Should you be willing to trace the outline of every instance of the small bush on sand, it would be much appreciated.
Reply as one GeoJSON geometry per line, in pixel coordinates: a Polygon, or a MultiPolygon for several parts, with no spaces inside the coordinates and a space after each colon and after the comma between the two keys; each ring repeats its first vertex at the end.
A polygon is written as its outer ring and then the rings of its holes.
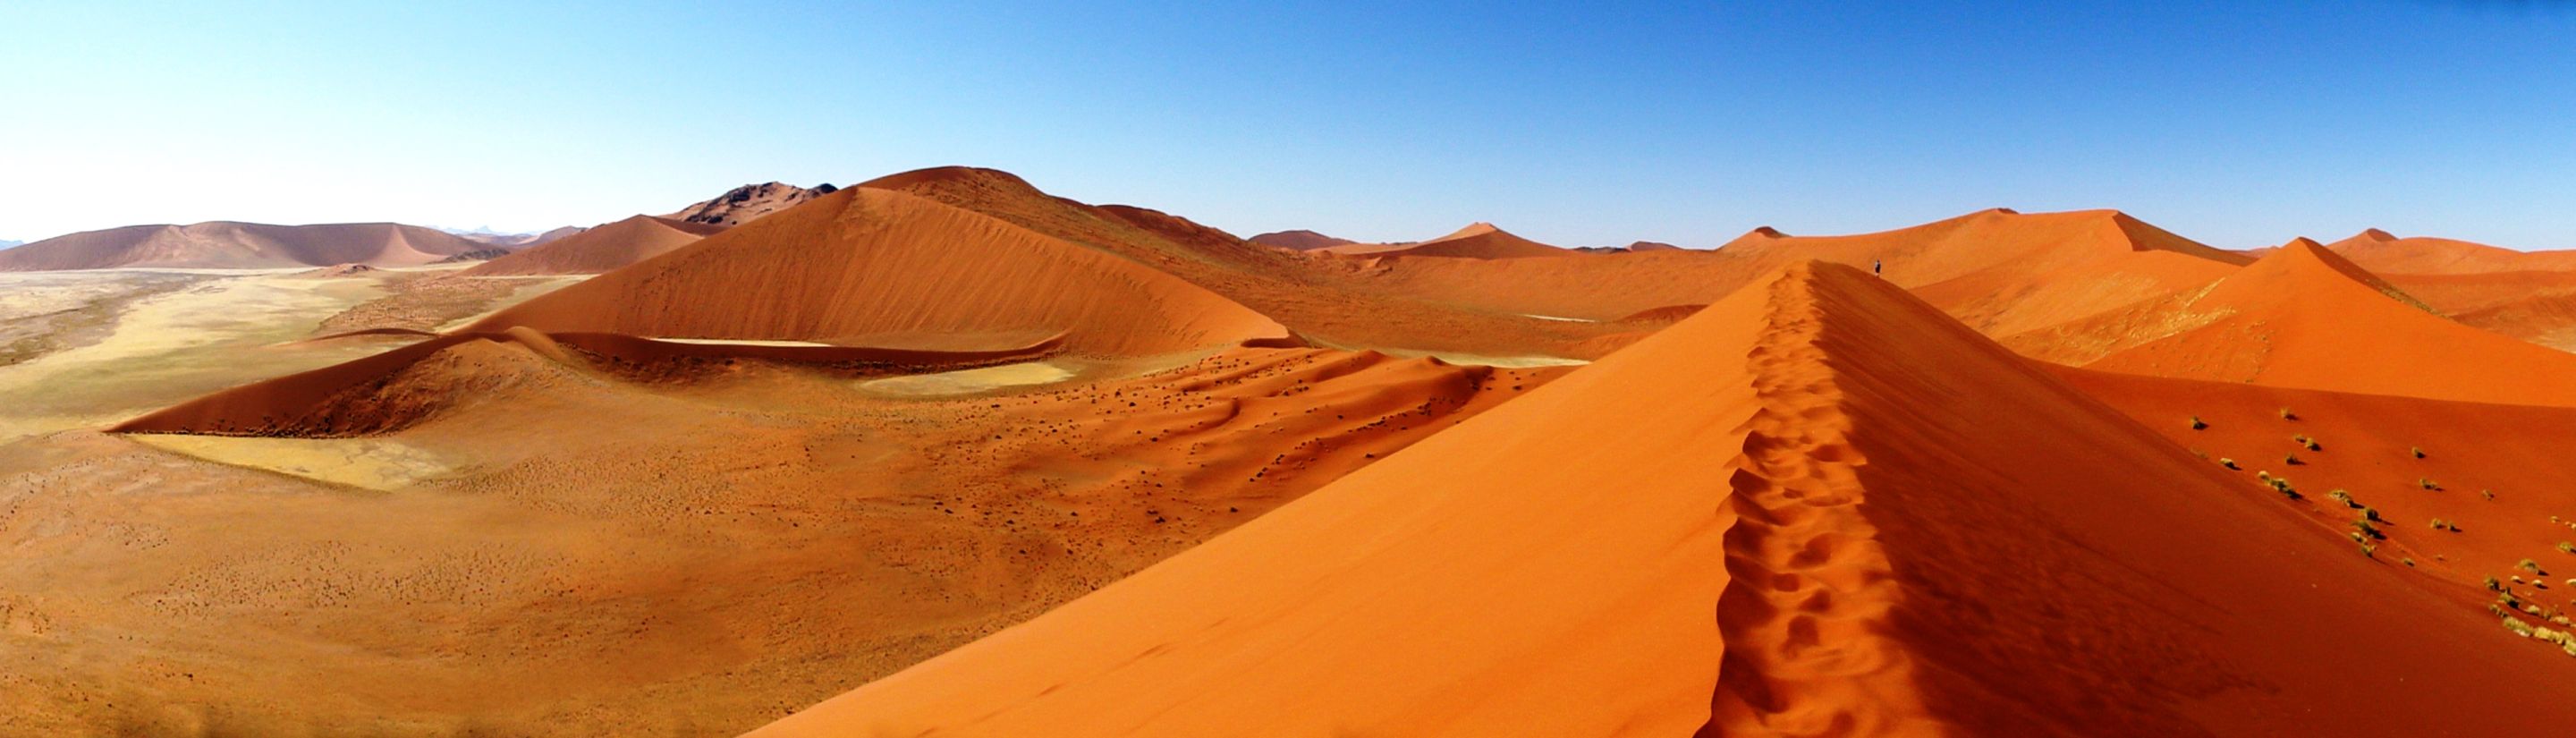
{"type": "Polygon", "coordinates": [[[2494,495],[2491,490],[2481,489],[2480,494],[2486,501],[2494,501],[2494,495]]]}
{"type": "Polygon", "coordinates": [[[2293,466],[2303,465],[2304,463],[2297,454],[2293,453],[2286,455],[2284,461],[2286,465],[2293,466]]]}
{"type": "Polygon", "coordinates": [[[2576,554],[2576,542],[2565,541],[2561,541],[2556,544],[2556,550],[2565,553],[2576,554]]]}
{"type": "Polygon", "coordinates": [[[2279,409],[2278,413],[2281,418],[2285,420],[2295,421],[2299,417],[2290,409],[2285,407],[2279,409]]]}
{"type": "Polygon", "coordinates": [[[2426,453],[2419,447],[2412,447],[2410,450],[2413,457],[2417,459],[2421,459],[2426,458],[2426,453]]]}
{"type": "Polygon", "coordinates": [[[2370,519],[2357,519],[2349,523],[2356,533],[2370,539],[2380,539],[2386,537],[2370,519]]]}
{"type": "Polygon", "coordinates": [[[2546,574],[2536,561],[2527,558],[2520,561],[2516,564],[2516,568],[2523,570],[2536,575],[2546,574]]]}
{"type": "Polygon", "coordinates": [[[2418,483],[2421,488],[2425,490],[2439,490],[2440,486],[2434,481],[2427,478],[2419,478],[2418,483]]]}
{"type": "Polygon", "coordinates": [[[2195,431],[2199,430],[2203,430],[2209,426],[2197,415],[2191,417],[2190,422],[2190,428],[2195,431]]]}
{"type": "Polygon", "coordinates": [[[2221,466],[2228,469],[2235,470],[2241,469],[2237,463],[2230,458],[2221,457],[2218,462],[2221,466]]]}

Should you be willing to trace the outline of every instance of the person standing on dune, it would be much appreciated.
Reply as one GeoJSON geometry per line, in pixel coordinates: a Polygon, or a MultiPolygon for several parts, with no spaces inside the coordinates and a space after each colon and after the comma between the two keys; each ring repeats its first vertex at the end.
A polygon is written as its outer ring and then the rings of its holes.
{"type": "Polygon", "coordinates": [[[1879,260],[1873,259],[1873,274],[1876,275],[1883,276],[1883,262],[1879,260]]]}

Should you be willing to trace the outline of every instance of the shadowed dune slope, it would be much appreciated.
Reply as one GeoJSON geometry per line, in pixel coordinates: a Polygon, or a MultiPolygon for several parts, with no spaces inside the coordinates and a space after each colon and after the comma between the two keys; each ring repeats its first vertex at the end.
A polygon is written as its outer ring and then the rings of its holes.
{"type": "Polygon", "coordinates": [[[604,273],[668,252],[723,230],[722,226],[641,215],[591,228],[498,258],[462,273],[471,276],[506,276],[604,273]]]}
{"type": "Polygon", "coordinates": [[[2374,229],[2327,246],[2331,250],[2387,280],[2463,324],[2563,350],[2576,351],[2576,251],[2519,251],[2448,239],[2420,237],[2400,238],[2374,229]]]}
{"type": "MultiPolygon", "coordinates": [[[[2037,343],[2110,349],[2084,366],[2123,373],[2253,383],[2262,385],[2481,402],[2576,406],[2576,356],[2446,320],[2393,286],[2312,242],[2301,238],[2242,271],[2191,295],[2146,304],[2044,337],[2014,337],[2008,344],[2037,343]]],[[[2083,356],[2030,351],[2046,359],[2083,360],[2083,356]]]]}
{"type": "Polygon", "coordinates": [[[920,336],[992,336],[1008,345],[1029,337],[1063,333],[1068,351],[1101,355],[1139,355],[1234,344],[1250,339],[1283,337],[1286,329],[1258,313],[1168,274],[976,213],[888,190],[853,187],[725,231],[678,250],[514,306],[465,329],[487,333],[522,325],[548,332],[603,332],[658,337],[884,343],[920,336]]]}
{"type": "Polygon", "coordinates": [[[836,187],[827,183],[811,189],[775,182],[737,187],[715,198],[697,203],[660,217],[684,222],[725,227],[740,225],[836,191],[836,187]]]}
{"type": "Polygon", "coordinates": [[[1759,283],[1662,332],[1088,597],[770,725],[753,735],[1517,735],[2008,734],[2189,735],[2346,732],[2489,734],[2576,719],[2568,697],[2576,661],[2509,636],[2487,615],[2423,592],[2245,482],[2230,477],[1881,281],[1846,268],[1817,264],[1759,283]]]}
{"type": "Polygon", "coordinates": [[[144,225],[70,234],[0,251],[0,271],[35,271],[148,267],[195,268],[270,268],[356,264],[372,266],[412,266],[433,263],[450,256],[491,248],[485,244],[432,229],[388,223],[333,224],[290,226],[229,222],[208,222],[189,225],[144,225]]]}

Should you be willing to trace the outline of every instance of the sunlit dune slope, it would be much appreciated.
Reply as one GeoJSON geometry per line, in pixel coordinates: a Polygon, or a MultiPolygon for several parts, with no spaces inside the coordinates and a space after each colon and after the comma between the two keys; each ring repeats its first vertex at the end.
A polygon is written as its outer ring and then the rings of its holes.
{"type": "Polygon", "coordinates": [[[2269,491],[2202,461],[1885,283],[1848,268],[1817,264],[1757,283],[1665,331],[1084,599],[774,723],[754,735],[1492,735],[2043,734],[2158,735],[2298,733],[2495,734],[2576,720],[2576,661],[2505,634],[2487,614],[2421,590],[2412,573],[2366,557],[2269,491]]]}
{"type": "Polygon", "coordinates": [[[521,325],[549,332],[603,332],[658,337],[869,342],[887,336],[1005,336],[1013,344],[1030,335],[1065,334],[1064,349],[1086,354],[1139,355],[1235,344],[1249,339],[1285,337],[1285,329],[1258,313],[1168,274],[979,214],[896,192],[853,187],[733,228],[669,253],[517,305],[466,328],[487,333],[521,325]]]}

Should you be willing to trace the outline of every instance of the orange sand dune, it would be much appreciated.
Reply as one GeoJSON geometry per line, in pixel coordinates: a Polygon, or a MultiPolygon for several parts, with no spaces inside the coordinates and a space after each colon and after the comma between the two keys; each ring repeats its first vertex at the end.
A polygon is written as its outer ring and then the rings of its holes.
{"type": "Polygon", "coordinates": [[[2245,382],[2274,386],[2509,404],[2576,405],[2576,356],[2445,320],[2382,280],[2307,239],[2299,239],[2241,271],[2200,290],[2039,334],[2012,337],[2006,343],[2051,360],[2082,362],[2088,353],[2100,356],[2082,365],[2102,370],[2144,375],[2245,382]]]}
{"type": "Polygon", "coordinates": [[[1528,313],[1567,317],[1565,313],[1488,308],[1392,288],[1357,271],[1369,263],[1475,262],[1506,263],[1526,260],[1422,259],[1353,259],[1305,254],[1252,243],[1178,216],[1123,206],[1093,206],[1049,195],[1007,172],[967,167],[943,167],[893,174],[855,186],[900,191],[982,213],[1064,241],[1111,253],[1184,279],[1275,319],[1300,334],[1333,346],[1500,356],[1536,355],[1591,358],[1626,342],[1616,338],[1634,328],[1531,317],[1528,313]]]}
{"type": "Polygon", "coordinates": [[[1673,328],[1355,473],[1218,538],[1054,611],[791,716],[752,735],[1200,735],[2095,734],[2504,734],[2576,720],[2576,660],[2506,634],[2492,618],[2356,551],[2269,492],[2197,459],[1883,282],[1846,268],[1816,265],[1755,284],[1673,328]]]}
{"type": "Polygon", "coordinates": [[[1139,355],[1235,344],[1251,338],[1283,336],[1286,330],[1258,313],[1169,275],[976,213],[888,190],[854,187],[725,231],[676,251],[522,303],[467,327],[471,332],[496,332],[518,325],[550,332],[601,332],[660,337],[874,342],[871,337],[912,334],[1025,336],[1065,333],[1065,349],[1087,355],[1139,355]]]}
{"type": "Polygon", "coordinates": [[[1246,239],[1250,242],[1298,251],[1304,251],[1356,243],[1350,240],[1330,236],[1313,231],[1300,229],[1259,234],[1246,239]]]}
{"type": "Polygon", "coordinates": [[[2398,237],[2379,229],[2370,229],[2326,247],[2371,272],[2383,274],[2472,274],[2527,271],[2576,272],[2576,250],[2520,251],[2453,239],[2430,237],[2398,237]]]}
{"type": "Polygon", "coordinates": [[[2246,258],[2200,245],[2110,210],[2026,215],[1992,210],[1914,227],[1864,235],[1801,237],[1761,227],[1715,251],[1651,251],[1601,258],[1558,260],[1406,260],[1354,268],[1378,288],[1441,302],[1509,312],[1607,320],[1678,304],[1705,304],[1762,275],[1803,260],[1816,259],[1864,268],[1884,261],[1884,276],[1990,335],[2002,336],[2085,317],[2206,283],[2232,272],[2246,258]]]}
{"type": "Polygon", "coordinates": [[[347,264],[374,266],[412,266],[433,263],[450,256],[492,248],[485,244],[432,229],[387,223],[288,226],[227,222],[208,222],[184,226],[164,225],[135,226],[71,234],[0,251],[0,271],[38,271],[118,268],[123,267],[232,268],[326,267],[347,264]]]}
{"type": "Polygon", "coordinates": [[[462,272],[474,276],[593,274],[608,272],[676,249],[723,230],[721,226],[640,215],[592,228],[502,257],[462,272]]]}
{"type": "Polygon", "coordinates": [[[713,199],[697,203],[660,217],[674,220],[723,227],[739,225],[834,192],[838,188],[827,183],[811,189],[775,182],[739,186],[713,199]]]}
{"type": "MultiPolygon", "coordinates": [[[[2564,451],[2576,445],[2576,409],[2457,402],[2149,377],[2052,366],[2064,381],[2119,409],[2173,441],[2209,457],[2237,462],[2237,474],[2253,480],[2265,473],[2287,479],[2318,524],[2342,536],[2364,506],[2379,513],[2383,560],[2413,559],[2417,569],[2474,589],[2489,575],[2503,581],[2528,574],[2513,567],[2523,558],[2549,562],[2549,567],[2576,570],[2576,558],[2553,549],[2556,542],[2576,539],[2576,495],[2564,482],[2576,478],[2576,456],[2564,451]],[[2436,518],[2455,524],[2438,530],[2430,525],[2436,518]],[[2330,497],[2343,490],[2351,503],[2330,497]]],[[[2551,583],[2525,597],[2553,605],[2576,605],[2576,594],[2551,583]]]]}
{"type": "Polygon", "coordinates": [[[2563,350],[2576,350],[2576,251],[2517,251],[2455,240],[2423,237],[2401,238],[2374,229],[2327,246],[2461,323],[2563,350]]]}
{"type": "Polygon", "coordinates": [[[1496,259],[1574,255],[1578,252],[1532,241],[1502,230],[1490,223],[1477,222],[1444,236],[1416,243],[1370,244],[1351,243],[1312,249],[1319,252],[1346,255],[1441,257],[1496,259]]]}

